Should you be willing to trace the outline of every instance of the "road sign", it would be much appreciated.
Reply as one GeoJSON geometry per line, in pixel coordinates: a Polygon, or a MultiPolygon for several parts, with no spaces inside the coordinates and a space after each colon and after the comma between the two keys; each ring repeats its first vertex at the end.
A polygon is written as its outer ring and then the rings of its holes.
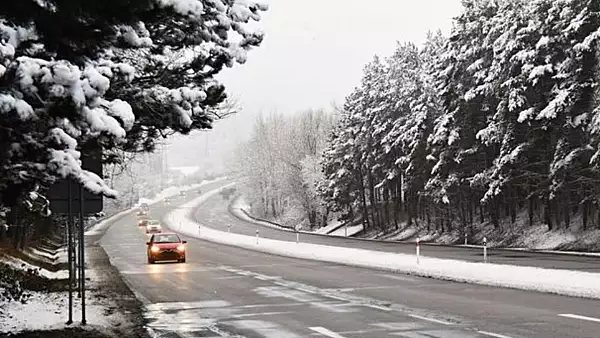
{"type": "MultiPolygon", "coordinates": [[[[53,214],[68,214],[69,192],[69,185],[67,179],[61,179],[54,184],[49,190],[48,195],[50,202],[50,207],[53,214]]],[[[90,151],[82,152],[82,168],[96,174],[100,177],[103,177],[102,151],[99,147],[90,151]]],[[[94,194],[84,189],[83,190],[84,214],[94,214],[103,211],[103,196],[94,194]]],[[[74,209],[79,206],[80,194],[80,183],[73,181],[71,187],[72,204],[74,209]]]]}

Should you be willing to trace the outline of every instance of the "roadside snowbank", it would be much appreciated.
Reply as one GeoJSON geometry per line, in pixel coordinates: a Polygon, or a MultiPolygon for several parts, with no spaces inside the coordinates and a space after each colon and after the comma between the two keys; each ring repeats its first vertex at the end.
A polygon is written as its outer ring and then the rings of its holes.
{"type": "Polygon", "coordinates": [[[453,260],[422,257],[418,265],[414,255],[399,254],[358,249],[282,241],[253,237],[219,231],[209,228],[204,223],[199,236],[199,224],[191,220],[191,211],[200,204],[221,190],[217,189],[203,195],[177,208],[165,217],[166,223],[174,230],[186,235],[218,243],[235,246],[268,253],[299,258],[345,264],[355,266],[373,268],[447,280],[553,293],[565,295],[600,299],[600,274],[563,270],[558,270],[495,264],[476,263],[453,260]]]}
{"type": "Polygon", "coordinates": [[[333,236],[343,236],[341,237],[348,236],[352,236],[360,232],[364,229],[364,226],[361,224],[358,225],[350,226],[346,228],[344,227],[339,228],[334,231],[329,233],[328,235],[333,236]]]}
{"type": "Polygon", "coordinates": [[[48,252],[40,250],[34,247],[29,248],[29,250],[35,255],[43,257],[53,262],[54,264],[65,263],[67,262],[67,252],[66,248],[62,248],[53,253],[48,252]]]}
{"type": "MultiPolygon", "coordinates": [[[[40,330],[61,329],[66,327],[65,323],[67,318],[67,304],[68,298],[67,293],[52,293],[28,292],[33,295],[25,304],[18,302],[12,302],[0,306],[0,312],[5,312],[0,317],[0,332],[9,333],[16,333],[25,330],[40,330]],[[8,309],[4,309],[4,305],[8,305],[8,309]]],[[[118,313],[111,316],[106,313],[106,307],[93,302],[90,304],[86,304],[86,320],[96,326],[100,326],[104,327],[114,325],[119,325],[121,321],[118,313]]],[[[74,305],[74,319],[76,322],[80,320],[81,306],[80,302],[76,301],[74,305]]]]}
{"type": "Polygon", "coordinates": [[[342,222],[336,220],[328,224],[328,225],[315,230],[314,233],[319,234],[328,234],[337,228],[340,227],[342,222]]]}
{"type": "Polygon", "coordinates": [[[50,279],[64,279],[68,278],[68,271],[66,270],[51,271],[42,268],[36,265],[31,264],[15,257],[4,255],[0,257],[0,263],[4,263],[12,267],[17,270],[30,270],[28,269],[36,270],[40,276],[50,279]]]}
{"type": "Polygon", "coordinates": [[[206,185],[228,179],[225,177],[220,177],[212,180],[203,180],[201,183],[183,186],[175,186],[169,187],[163,190],[150,199],[146,199],[142,198],[133,208],[127,209],[104,219],[90,227],[85,233],[86,236],[100,235],[109,227],[110,227],[115,220],[129,213],[134,209],[143,203],[152,204],[157,203],[168,197],[178,194],[182,190],[188,190],[197,189],[206,185]]]}

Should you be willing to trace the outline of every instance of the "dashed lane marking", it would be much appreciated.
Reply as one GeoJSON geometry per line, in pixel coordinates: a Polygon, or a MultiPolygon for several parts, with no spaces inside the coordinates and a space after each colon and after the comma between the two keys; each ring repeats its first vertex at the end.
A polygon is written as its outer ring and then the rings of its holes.
{"type": "Polygon", "coordinates": [[[334,338],[347,338],[326,328],[320,327],[310,327],[309,329],[327,337],[334,338]]]}
{"type": "Polygon", "coordinates": [[[513,338],[505,335],[490,332],[484,331],[476,331],[479,333],[483,335],[484,335],[496,338],[513,338]]]}
{"type": "Polygon", "coordinates": [[[564,317],[575,319],[583,320],[588,321],[600,323],[600,319],[598,318],[591,317],[573,314],[559,314],[559,316],[564,317]]]}
{"type": "Polygon", "coordinates": [[[452,325],[454,324],[446,321],[428,317],[418,315],[414,314],[409,314],[410,317],[427,321],[440,324],[447,325],[452,325]]]}

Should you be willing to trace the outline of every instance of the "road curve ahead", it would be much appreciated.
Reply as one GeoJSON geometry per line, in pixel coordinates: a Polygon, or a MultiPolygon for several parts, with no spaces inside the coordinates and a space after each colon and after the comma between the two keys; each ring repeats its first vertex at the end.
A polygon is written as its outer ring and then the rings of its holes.
{"type": "MultiPolygon", "coordinates": [[[[101,243],[124,278],[146,305],[150,326],[163,337],[237,337],[260,338],[332,337],[337,338],[421,337],[456,338],[487,337],[511,338],[530,337],[598,337],[600,324],[592,320],[600,317],[597,301],[434,280],[326,263],[275,256],[188,238],[188,263],[146,265],[145,248],[146,235],[137,228],[133,214],[123,218],[110,227],[102,238],[101,243]]],[[[203,204],[196,215],[208,226],[226,226],[229,222],[235,227],[242,227],[240,221],[227,213],[227,203],[218,195],[203,204]]],[[[173,207],[196,196],[188,196],[169,205],[160,203],[151,207],[150,214],[152,218],[162,218],[173,207]]]]}
{"type": "MultiPolygon", "coordinates": [[[[559,254],[488,248],[488,261],[492,263],[536,267],[551,269],[564,269],[595,273],[600,273],[600,257],[583,256],[568,254],[559,254]]],[[[258,228],[261,237],[292,242],[296,242],[296,233],[266,225],[242,221],[230,213],[214,210],[211,206],[216,203],[220,205],[232,202],[224,199],[220,195],[212,198],[207,206],[199,208],[195,218],[200,223],[209,222],[217,230],[254,236],[258,228]]],[[[307,233],[300,233],[301,242],[307,243],[363,249],[369,250],[410,254],[415,254],[415,244],[404,242],[380,241],[372,241],[336,236],[330,236],[307,233]]],[[[442,245],[430,245],[421,243],[421,254],[430,257],[468,261],[473,262],[483,262],[483,248],[442,245]]]]}

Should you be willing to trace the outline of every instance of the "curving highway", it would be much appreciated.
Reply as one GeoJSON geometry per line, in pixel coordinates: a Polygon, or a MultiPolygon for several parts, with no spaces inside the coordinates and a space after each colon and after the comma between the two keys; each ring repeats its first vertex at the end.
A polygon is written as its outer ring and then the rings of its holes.
{"type": "MultiPolygon", "coordinates": [[[[327,263],[308,261],[265,254],[188,238],[188,264],[146,264],[145,247],[146,235],[136,225],[134,213],[114,222],[99,241],[126,281],[145,305],[150,327],[159,337],[232,337],[265,338],[328,337],[337,338],[416,337],[460,338],[483,337],[511,338],[530,337],[597,337],[600,330],[600,309],[598,301],[436,280],[327,263]]],[[[254,235],[257,226],[239,219],[229,213],[227,207],[229,202],[217,195],[204,202],[194,214],[203,225],[222,230],[254,235]]],[[[380,243],[302,234],[302,240],[320,244],[339,245],[402,252],[412,252],[413,247],[390,243],[380,243]]],[[[599,264],[580,257],[526,253],[535,266],[567,268],[570,264],[587,271],[599,268],[599,264]]],[[[446,258],[478,260],[477,254],[446,247],[427,246],[428,254],[446,258]]],[[[197,196],[195,192],[190,192],[187,197],[175,199],[171,205],[157,204],[150,207],[150,217],[161,219],[169,210],[197,196]]],[[[295,241],[295,234],[261,226],[261,236],[295,241]]],[[[497,261],[515,259],[502,254],[492,257],[497,261]]],[[[224,183],[213,183],[202,190],[220,187],[224,183]]]]}

